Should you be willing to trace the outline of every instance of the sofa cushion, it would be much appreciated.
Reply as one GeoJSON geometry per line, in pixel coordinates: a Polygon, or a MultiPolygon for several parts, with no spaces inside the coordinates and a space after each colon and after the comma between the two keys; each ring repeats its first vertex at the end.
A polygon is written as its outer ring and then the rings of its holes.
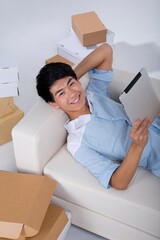
{"type": "Polygon", "coordinates": [[[97,179],[95,178],[85,169],[78,163],[74,160],[64,145],[61,149],[50,161],[44,168],[44,174],[58,181],[55,196],[98,213],[102,215],[146,232],[155,236],[160,236],[160,230],[159,226],[160,220],[160,179],[154,176],[148,172],[139,168],[136,173],[127,190],[119,191],[113,188],[106,189],[98,183],[97,179]]]}

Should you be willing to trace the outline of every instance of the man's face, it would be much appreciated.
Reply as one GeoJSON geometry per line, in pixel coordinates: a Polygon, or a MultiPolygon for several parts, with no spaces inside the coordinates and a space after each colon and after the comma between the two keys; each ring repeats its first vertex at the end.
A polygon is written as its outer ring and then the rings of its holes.
{"type": "Polygon", "coordinates": [[[50,102],[50,106],[51,104],[53,107],[62,109],[65,112],[70,116],[71,116],[79,112],[80,113],[82,112],[85,107],[85,96],[80,82],[71,77],[67,77],[63,78],[54,82],[50,90],[53,96],[55,101],[54,103],[50,102]]]}

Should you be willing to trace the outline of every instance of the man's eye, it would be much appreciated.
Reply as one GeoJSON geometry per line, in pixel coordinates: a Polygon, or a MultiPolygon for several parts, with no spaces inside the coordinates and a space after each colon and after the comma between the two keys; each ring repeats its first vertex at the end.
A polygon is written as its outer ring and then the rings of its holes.
{"type": "Polygon", "coordinates": [[[71,82],[70,85],[70,86],[74,85],[75,82],[71,82]]]}
{"type": "Polygon", "coordinates": [[[59,93],[59,96],[63,96],[64,92],[60,92],[62,93],[59,93]]]}

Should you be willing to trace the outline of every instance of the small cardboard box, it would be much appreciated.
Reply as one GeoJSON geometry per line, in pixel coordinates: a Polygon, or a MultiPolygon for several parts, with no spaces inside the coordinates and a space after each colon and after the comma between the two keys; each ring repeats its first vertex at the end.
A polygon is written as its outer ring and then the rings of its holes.
{"type": "Polygon", "coordinates": [[[107,30],[106,28],[97,15],[94,11],[90,11],[92,12],[83,13],[75,15],[72,16],[72,27],[80,41],[83,46],[88,46],[104,42],[106,42],[106,36],[107,30]]]}
{"type": "Polygon", "coordinates": [[[20,109],[15,106],[16,109],[15,109],[13,113],[8,114],[2,117],[0,117],[0,145],[4,144],[12,140],[12,136],[11,133],[13,128],[19,121],[23,116],[24,114],[20,109]]]}
{"type": "Polygon", "coordinates": [[[74,64],[74,63],[61,56],[57,55],[54,56],[46,60],[45,63],[47,64],[55,62],[60,62],[65,63],[71,66],[75,65],[74,64]]]}
{"type": "Polygon", "coordinates": [[[2,117],[9,114],[14,112],[16,109],[16,105],[15,107],[14,101],[12,97],[6,97],[4,98],[0,98],[0,117],[2,117]]]}
{"type": "MultiPolygon", "coordinates": [[[[46,176],[10,172],[0,171],[0,238],[19,239],[25,239],[25,237],[32,237],[36,235],[40,230],[54,191],[57,183],[46,176]]],[[[49,210],[48,214],[49,216],[45,219],[50,219],[50,213],[53,215],[54,207],[49,210]]],[[[46,224],[44,221],[44,225],[46,224]]]]}

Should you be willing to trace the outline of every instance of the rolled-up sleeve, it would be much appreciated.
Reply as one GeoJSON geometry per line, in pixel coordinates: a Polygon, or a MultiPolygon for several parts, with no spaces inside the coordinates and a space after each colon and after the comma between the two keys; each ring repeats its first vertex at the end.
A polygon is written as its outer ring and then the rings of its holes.
{"type": "Polygon", "coordinates": [[[87,90],[98,93],[104,96],[109,96],[109,84],[111,83],[113,76],[113,71],[111,70],[108,71],[104,70],[97,69],[93,69],[89,71],[90,81],[89,86],[88,84],[87,90]]]}
{"type": "Polygon", "coordinates": [[[74,156],[75,159],[84,167],[94,176],[98,179],[99,183],[103,185],[105,188],[109,188],[111,186],[109,185],[110,179],[114,171],[119,167],[119,163],[116,162],[109,159],[109,157],[102,155],[92,149],[86,147],[82,147],[82,145],[76,152],[74,156]]]}

